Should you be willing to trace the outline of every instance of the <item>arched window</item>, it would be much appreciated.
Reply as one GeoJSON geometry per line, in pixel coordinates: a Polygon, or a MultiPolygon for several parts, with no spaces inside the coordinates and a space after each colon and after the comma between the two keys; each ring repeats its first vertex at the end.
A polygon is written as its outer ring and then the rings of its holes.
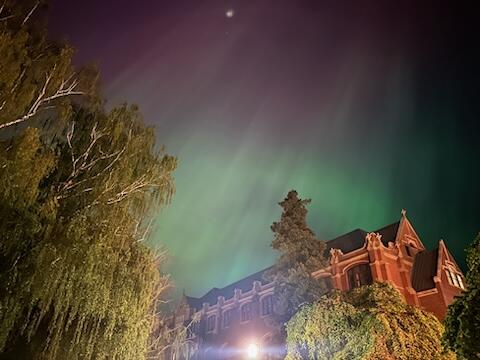
{"type": "Polygon", "coordinates": [[[207,332],[213,332],[215,330],[216,326],[216,315],[212,315],[207,318],[207,329],[206,327],[207,332]]]}
{"type": "Polygon", "coordinates": [[[248,321],[252,319],[252,308],[251,303],[245,303],[241,308],[241,321],[243,322],[248,321]]]}
{"type": "Polygon", "coordinates": [[[261,301],[262,313],[263,316],[270,315],[273,313],[273,297],[272,295],[268,295],[264,297],[263,297],[261,301]]]}
{"type": "Polygon", "coordinates": [[[353,267],[349,269],[347,273],[348,277],[349,285],[350,289],[356,288],[365,285],[372,284],[372,276],[370,266],[369,264],[361,264],[353,267]]]}
{"type": "Polygon", "coordinates": [[[227,309],[229,310],[225,310],[222,315],[222,326],[223,328],[227,328],[231,325],[233,312],[232,309],[227,309]]]}

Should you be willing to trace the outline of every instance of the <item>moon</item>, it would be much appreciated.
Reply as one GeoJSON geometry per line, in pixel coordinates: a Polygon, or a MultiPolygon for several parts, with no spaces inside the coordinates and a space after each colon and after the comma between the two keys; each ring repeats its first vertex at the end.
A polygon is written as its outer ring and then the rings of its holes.
{"type": "Polygon", "coordinates": [[[235,13],[234,9],[230,9],[232,8],[228,9],[227,9],[225,13],[226,17],[228,18],[232,18],[235,14],[235,13]]]}

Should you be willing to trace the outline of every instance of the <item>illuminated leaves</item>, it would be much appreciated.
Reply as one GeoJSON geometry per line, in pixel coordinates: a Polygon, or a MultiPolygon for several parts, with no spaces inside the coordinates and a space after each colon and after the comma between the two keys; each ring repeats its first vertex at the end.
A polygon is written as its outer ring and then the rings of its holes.
{"type": "Polygon", "coordinates": [[[355,289],[347,293],[337,292],[322,298],[317,302],[305,306],[287,323],[287,342],[288,352],[287,359],[317,359],[321,360],[334,359],[362,359],[366,360],[395,359],[422,359],[427,353],[429,359],[455,359],[454,355],[444,352],[440,341],[443,331],[443,326],[435,316],[406,304],[399,293],[389,285],[377,283],[355,289]]]}

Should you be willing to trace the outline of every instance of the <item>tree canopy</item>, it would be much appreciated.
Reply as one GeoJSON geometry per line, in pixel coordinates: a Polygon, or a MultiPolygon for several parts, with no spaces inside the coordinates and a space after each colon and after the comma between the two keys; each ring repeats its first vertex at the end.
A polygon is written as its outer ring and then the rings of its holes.
{"type": "Polygon", "coordinates": [[[444,326],[434,315],[406,304],[397,290],[387,284],[376,283],[346,292],[334,292],[311,304],[304,305],[298,313],[294,315],[287,325],[287,360],[312,359],[325,360],[329,359],[346,360],[422,359],[427,357],[431,359],[455,359],[454,354],[444,352],[441,341],[444,326]]]}
{"type": "Polygon", "coordinates": [[[325,284],[313,278],[312,273],[326,266],[327,262],[325,255],[325,243],[317,239],[313,231],[308,227],[306,219],[307,215],[307,206],[311,201],[299,199],[297,191],[291,190],[283,201],[279,203],[283,210],[280,221],[272,224],[271,228],[275,235],[271,246],[281,253],[274,267],[266,274],[267,279],[275,282],[275,294],[276,302],[274,319],[279,326],[288,320],[298,309],[301,303],[315,301],[327,291],[325,284]]]}
{"type": "Polygon", "coordinates": [[[454,301],[448,308],[445,324],[446,330],[444,336],[444,342],[447,347],[456,352],[459,358],[464,359],[480,359],[480,344],[479,340],[480,318],[480,233],[467,250],[467,264],[468,270],[466,276],[466,290],[458,297],[454,301]]]}
{"type": "Polygon", "coordinates": [[[160,207],[169,202],[174,191],[173,174],[177,161],[156,144],[154,130],[144,124],[136,106],[123,105],[108,112],[101,107],[102,99],[89,91],[95,88],[96,74],[83,77],[71,64],[72,48],[51,43],[41,31],[35,30],[27,24],[39,3],[33,2],[24,8],[12,0],[0,6],[0,158],[0,359],[141,359],[146,357],[148,340],[154,321],[156,300],[169,281],[158,271],[162,260],[143,243],[148,230],[148,220],[160,207]]]}

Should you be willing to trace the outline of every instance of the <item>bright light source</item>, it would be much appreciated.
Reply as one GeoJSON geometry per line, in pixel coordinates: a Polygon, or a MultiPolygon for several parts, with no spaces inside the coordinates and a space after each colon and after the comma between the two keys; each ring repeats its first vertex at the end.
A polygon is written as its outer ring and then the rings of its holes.
{"type": "Polygon", "coordinates": [[[225,13],[226,17],[228,18],[232,18],[235,14],[235,13],[234,9],[227,9],[225,13]]]}
{"type": "Polygon", "coordinates": [[[254,359],[257,358],[259,351],[259,349],[257,345],[252,343],[248,346],[247,351],[248,356],[250,359],[254,359]]]}

